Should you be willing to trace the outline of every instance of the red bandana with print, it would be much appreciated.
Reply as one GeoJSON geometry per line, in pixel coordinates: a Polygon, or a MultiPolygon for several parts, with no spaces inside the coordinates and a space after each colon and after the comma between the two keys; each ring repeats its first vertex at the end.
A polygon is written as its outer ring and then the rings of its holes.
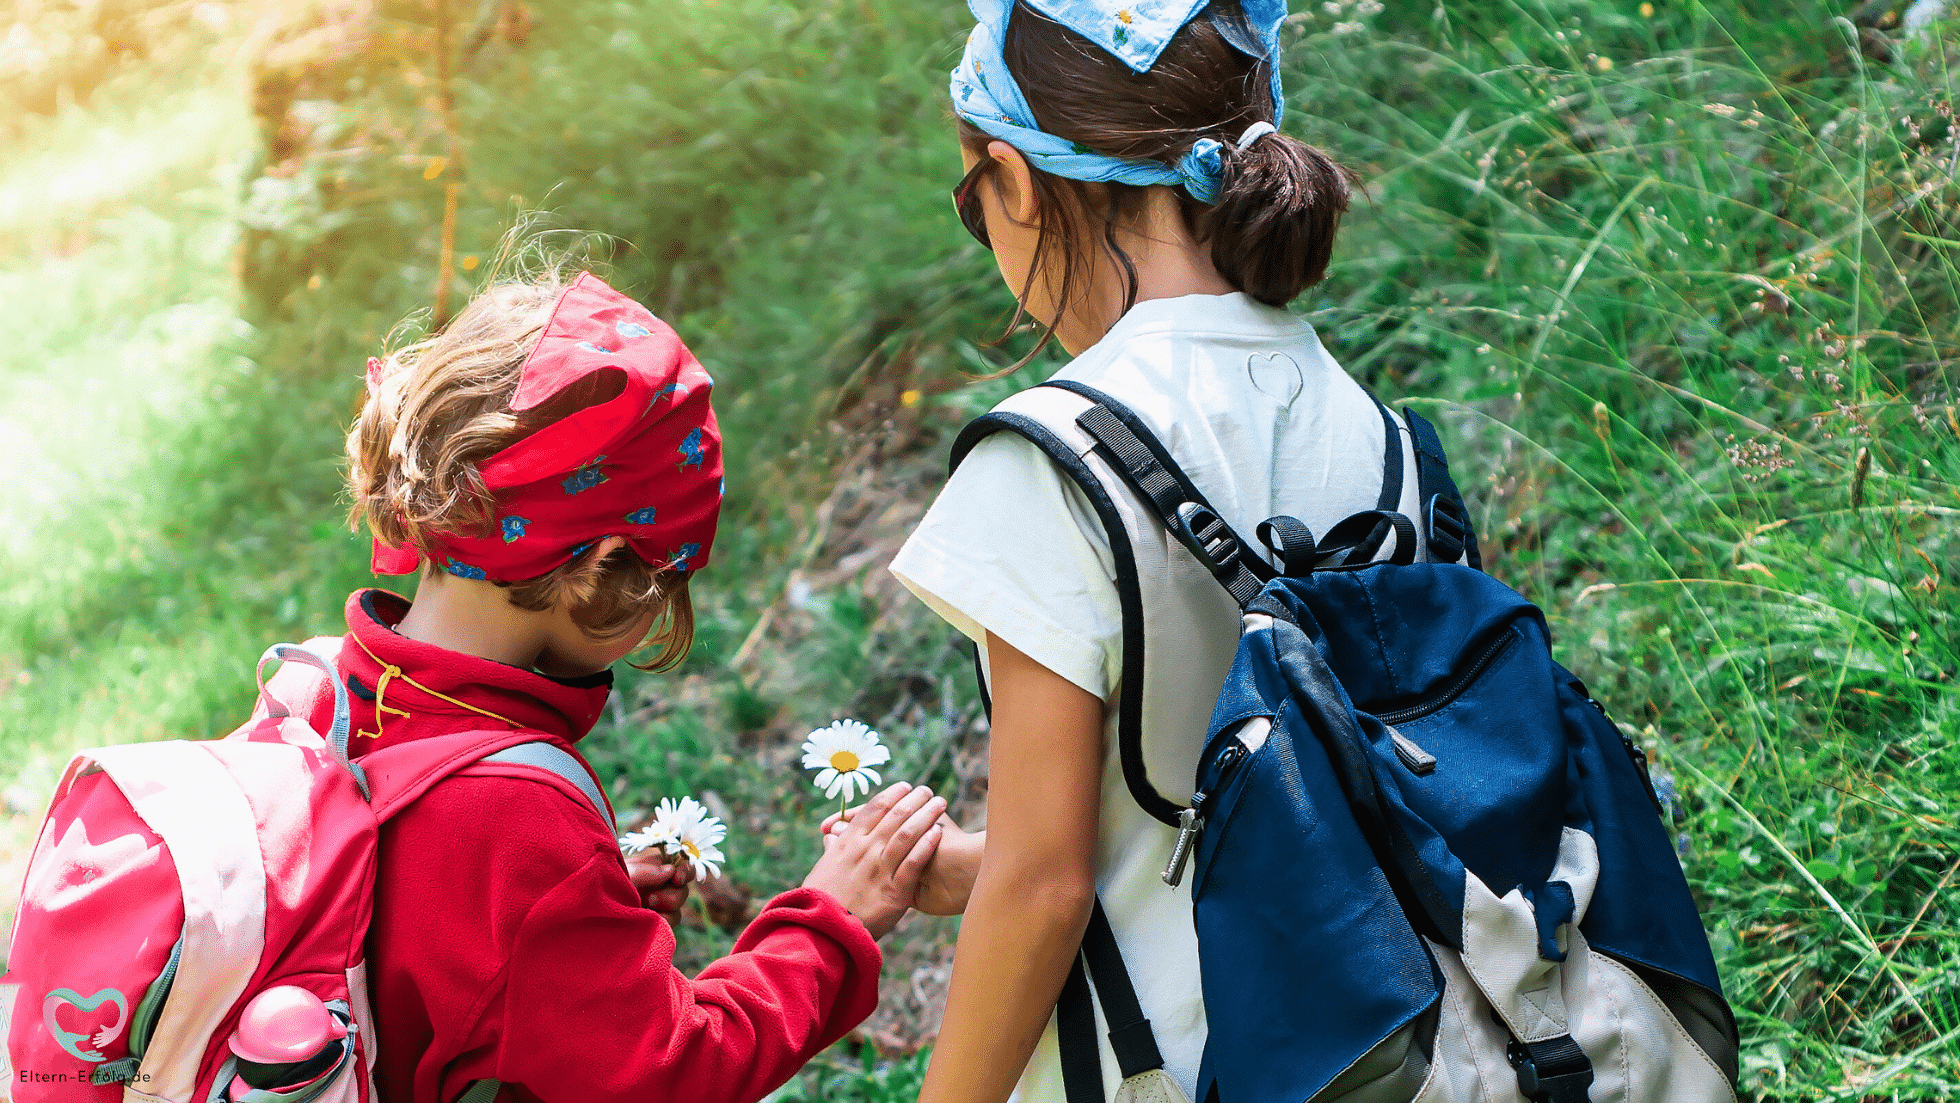
{"type": "Polygon", "coordinates": [[[618,396],[558,420],[484,461],[480,472],[495,501],[492,531],[478,537],[442,535],[427,549],[374,546],[372,569],[378,574],[412,573],[424,557],[455,576],[479,580],[520,581],[543,576],[606,536],[619,535],[648,563],[692,571],[707,564],[722,498],[723,470],[718,429],[710,403],[711,378],[668,325],[587,272],[564,293],[526,362],[510,408],[517,413],[539,406],[573,383],[603,371],[622,374],[625,388],[618,396]]]}

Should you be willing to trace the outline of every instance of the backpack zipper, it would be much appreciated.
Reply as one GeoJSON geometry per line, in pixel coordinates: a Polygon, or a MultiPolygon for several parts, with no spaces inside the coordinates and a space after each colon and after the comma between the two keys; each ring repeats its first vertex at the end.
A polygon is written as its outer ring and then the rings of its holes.
{"type": "MultiPolygon", "coordinates": [[[[1169,862],[1161,875],[1162,880],[1169,886],[1176,887],[1180,884],[1186,864],[1205,825],[1203,813],[1208,797],[1206,792],[1194,792],[1191,806],[1182,810],[1179,820],[1179,830],[1169,862]]],[[[1232,776],[1250,755],[1244,744],[1235,738],[1220,754],[1221,762],[1212,792],[1223,790],[1232,776]]]]}
{"type": "Polygon", "coordinates": [[[1644,787],[1657,814],[1665,823],[1668,818],[1667,809],[1659,797],[1646,755],[1625,731],[1612,721],[1604,705],[1593,697],[1582,681],[1576,678],[1569,678],[1566,685],[1598,712],[1614,728],[1628,757],[1640,776],[1644,787]]]}
{"type": "Polygon", "coordinates": [[[1161,876],[1165,884],[1174,888],[1180,884],[1188,858],[1204,825],[1204,821],[1198,809],[1205,797],[1205,793],[1196,793],[1193,799],[1193,806],[1183,809],[1180,815],[1180,827],[1169,862],[1161,876]]]}
{"type": "Polygon", "coordinates": [[[1420,777],[1434,773],[1438,760],[1392,726],[1384,724],[1397,757],[1410,771],[1420,777]]]}
{"type": "Polygon", "coordinates": [[[1439,711],[1454,701],[1503,653],[1519,640],[1516,630],[1508,627],[1501,636],[1488,645],[1477,657],[1471,666],[1440,696],[1424,703],[1395,711],[1375,713],[1376,717],[1385,724],[1398,724],[1421,718],[1439,711]]]}

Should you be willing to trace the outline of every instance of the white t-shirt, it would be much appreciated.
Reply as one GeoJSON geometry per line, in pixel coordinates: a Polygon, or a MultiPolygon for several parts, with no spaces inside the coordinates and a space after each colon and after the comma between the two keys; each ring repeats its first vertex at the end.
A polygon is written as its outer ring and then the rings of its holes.
{"type": "MultiPolygon", "coordinates": [[[[1176,833],[1138,808],[1124,782],[1116,742],[1118,692],[1123,676],[1123,628],[1112,553],[1102,522],[1084,494],[1038,447],[1016,433],[1000,432],[982,441],[964,460],[891,564],[894,575],[946,620],[983,647],[987,631],[1106,703],[1097,887],[1171,1077],[1193,1098],[1205,1031],[1188,881],[1174,890],[1159,879],[1176,833]]],[[[1233,294],[1142,301],[1055,377],[1083,382],[1127,404],[1150,428],[1218,513],[1248,541],[1260,521],[1277,514],[1294,515],[1318,535],[1353,513],[1375,508],[1382,487],[1385,426],[1377,406],[1325,351],[1311,326],[1289,312],[1233,294]]],[[[1153,603],[1174,604],[1199,657],[1150,662],[1143,737],[1150,781],[1168,798],[1187,800],[1211,707],[1231,660],[1238,629],[1236,605],[1181,546],[1169,542],[1124,485],[1111,481],[1106,488],[1118,504],[1139,513],[1125,518],[1138,557],[1147,621],[1153,603]]],[[[1052,1020],[1016,1091],[1023,1103],[1062,1103],[1064,1097],[1052,1020]]],[[[1016,395],[1001,406],[1038,417],[1044,396],[1081,403],[1046,388],[1016,395]]],[[[1414,517],[1416,496],[1413,453],[1404,441],[1403,512],[1414,517]]],[[[1120,1077],[1104,1040],[1105,1090],[1112,1095],[1120,1077]]]]}

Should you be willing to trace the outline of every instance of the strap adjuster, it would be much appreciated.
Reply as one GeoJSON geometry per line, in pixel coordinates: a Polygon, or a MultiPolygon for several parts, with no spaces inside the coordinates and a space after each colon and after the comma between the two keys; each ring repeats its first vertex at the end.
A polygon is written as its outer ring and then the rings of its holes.
{"type": "Polygon", "coordinates": [[[1436,562],[1454,563],[1463,555],[1470,532],[1469,520],[1455,498],[1439,493],[1430,497],[1424,509],[1424,517],[1431,559],[1436,562]]]}
{"type": "Polygon", "coordinates": [[[1212,510],[1198,503],[1186,501],[1177,506],[1174,514],[1176,521],[1175,535],[1207,568],[1215,577],[1225,581],[1234,575],[1240,556],[1240,545],[1225,522],[1212,510]]]}
{"type": "Polygon", "coordinates": [[[1595,1078],[1590,1060],[1568,1034],[1531,1044],[1512,1040],[1507,1049],[1507,1060],[1517,1072],[1520,1092],[1535,1103],[1590,1103],[1588,1089],[1595,1078]]]}

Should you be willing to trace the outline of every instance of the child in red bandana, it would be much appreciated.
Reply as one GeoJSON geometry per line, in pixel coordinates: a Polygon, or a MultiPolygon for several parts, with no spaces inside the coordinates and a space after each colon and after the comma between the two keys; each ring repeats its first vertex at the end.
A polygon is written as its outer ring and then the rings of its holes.
{"type": "MultiPolygon", "coordinates": [[[[554,279],[487,290],[436,337],[368,366],[368,400],[348,440],[355,518],[374,530],[376,573],[422,572],[414,604],[383,590],[361,590],[347,600],[348,635],[309,645],[336,654],[353,702],[355,755],[421,738],[467,731],[526,730],[571,752],[600,715],[612,680],[608,666],[648,642],[658,648],[649,669],[677,663],[692,638],[687,581],[709,558],[721,497],[722,465],[708,376],[668,326],[588,273],[567,286],[554,279]]],[[[891,786],[853,816],[854,832],[824,838],[825,853],[802,886],[773,899],[725,957],[691,980],[673,968],[674,934],[653,909],[677,910],[691,874],[638,855],[632,869],[579,788],[536,768],[483,762],[449,776],[383,827],[367,966],[379,1040],[374,1077],[381,1097],[399,1103],[449,1103],[469,1090],[502,1099],[756,1101],[867,1016],[877,1002],[878,938],[904,914],[939,837],[944,801],[923,788],[891,786]]],[[[312,670],[291,663],[275,678],[274,696],[310,704],[316,727],[331,722],[332,691],[312,670]]]]}

